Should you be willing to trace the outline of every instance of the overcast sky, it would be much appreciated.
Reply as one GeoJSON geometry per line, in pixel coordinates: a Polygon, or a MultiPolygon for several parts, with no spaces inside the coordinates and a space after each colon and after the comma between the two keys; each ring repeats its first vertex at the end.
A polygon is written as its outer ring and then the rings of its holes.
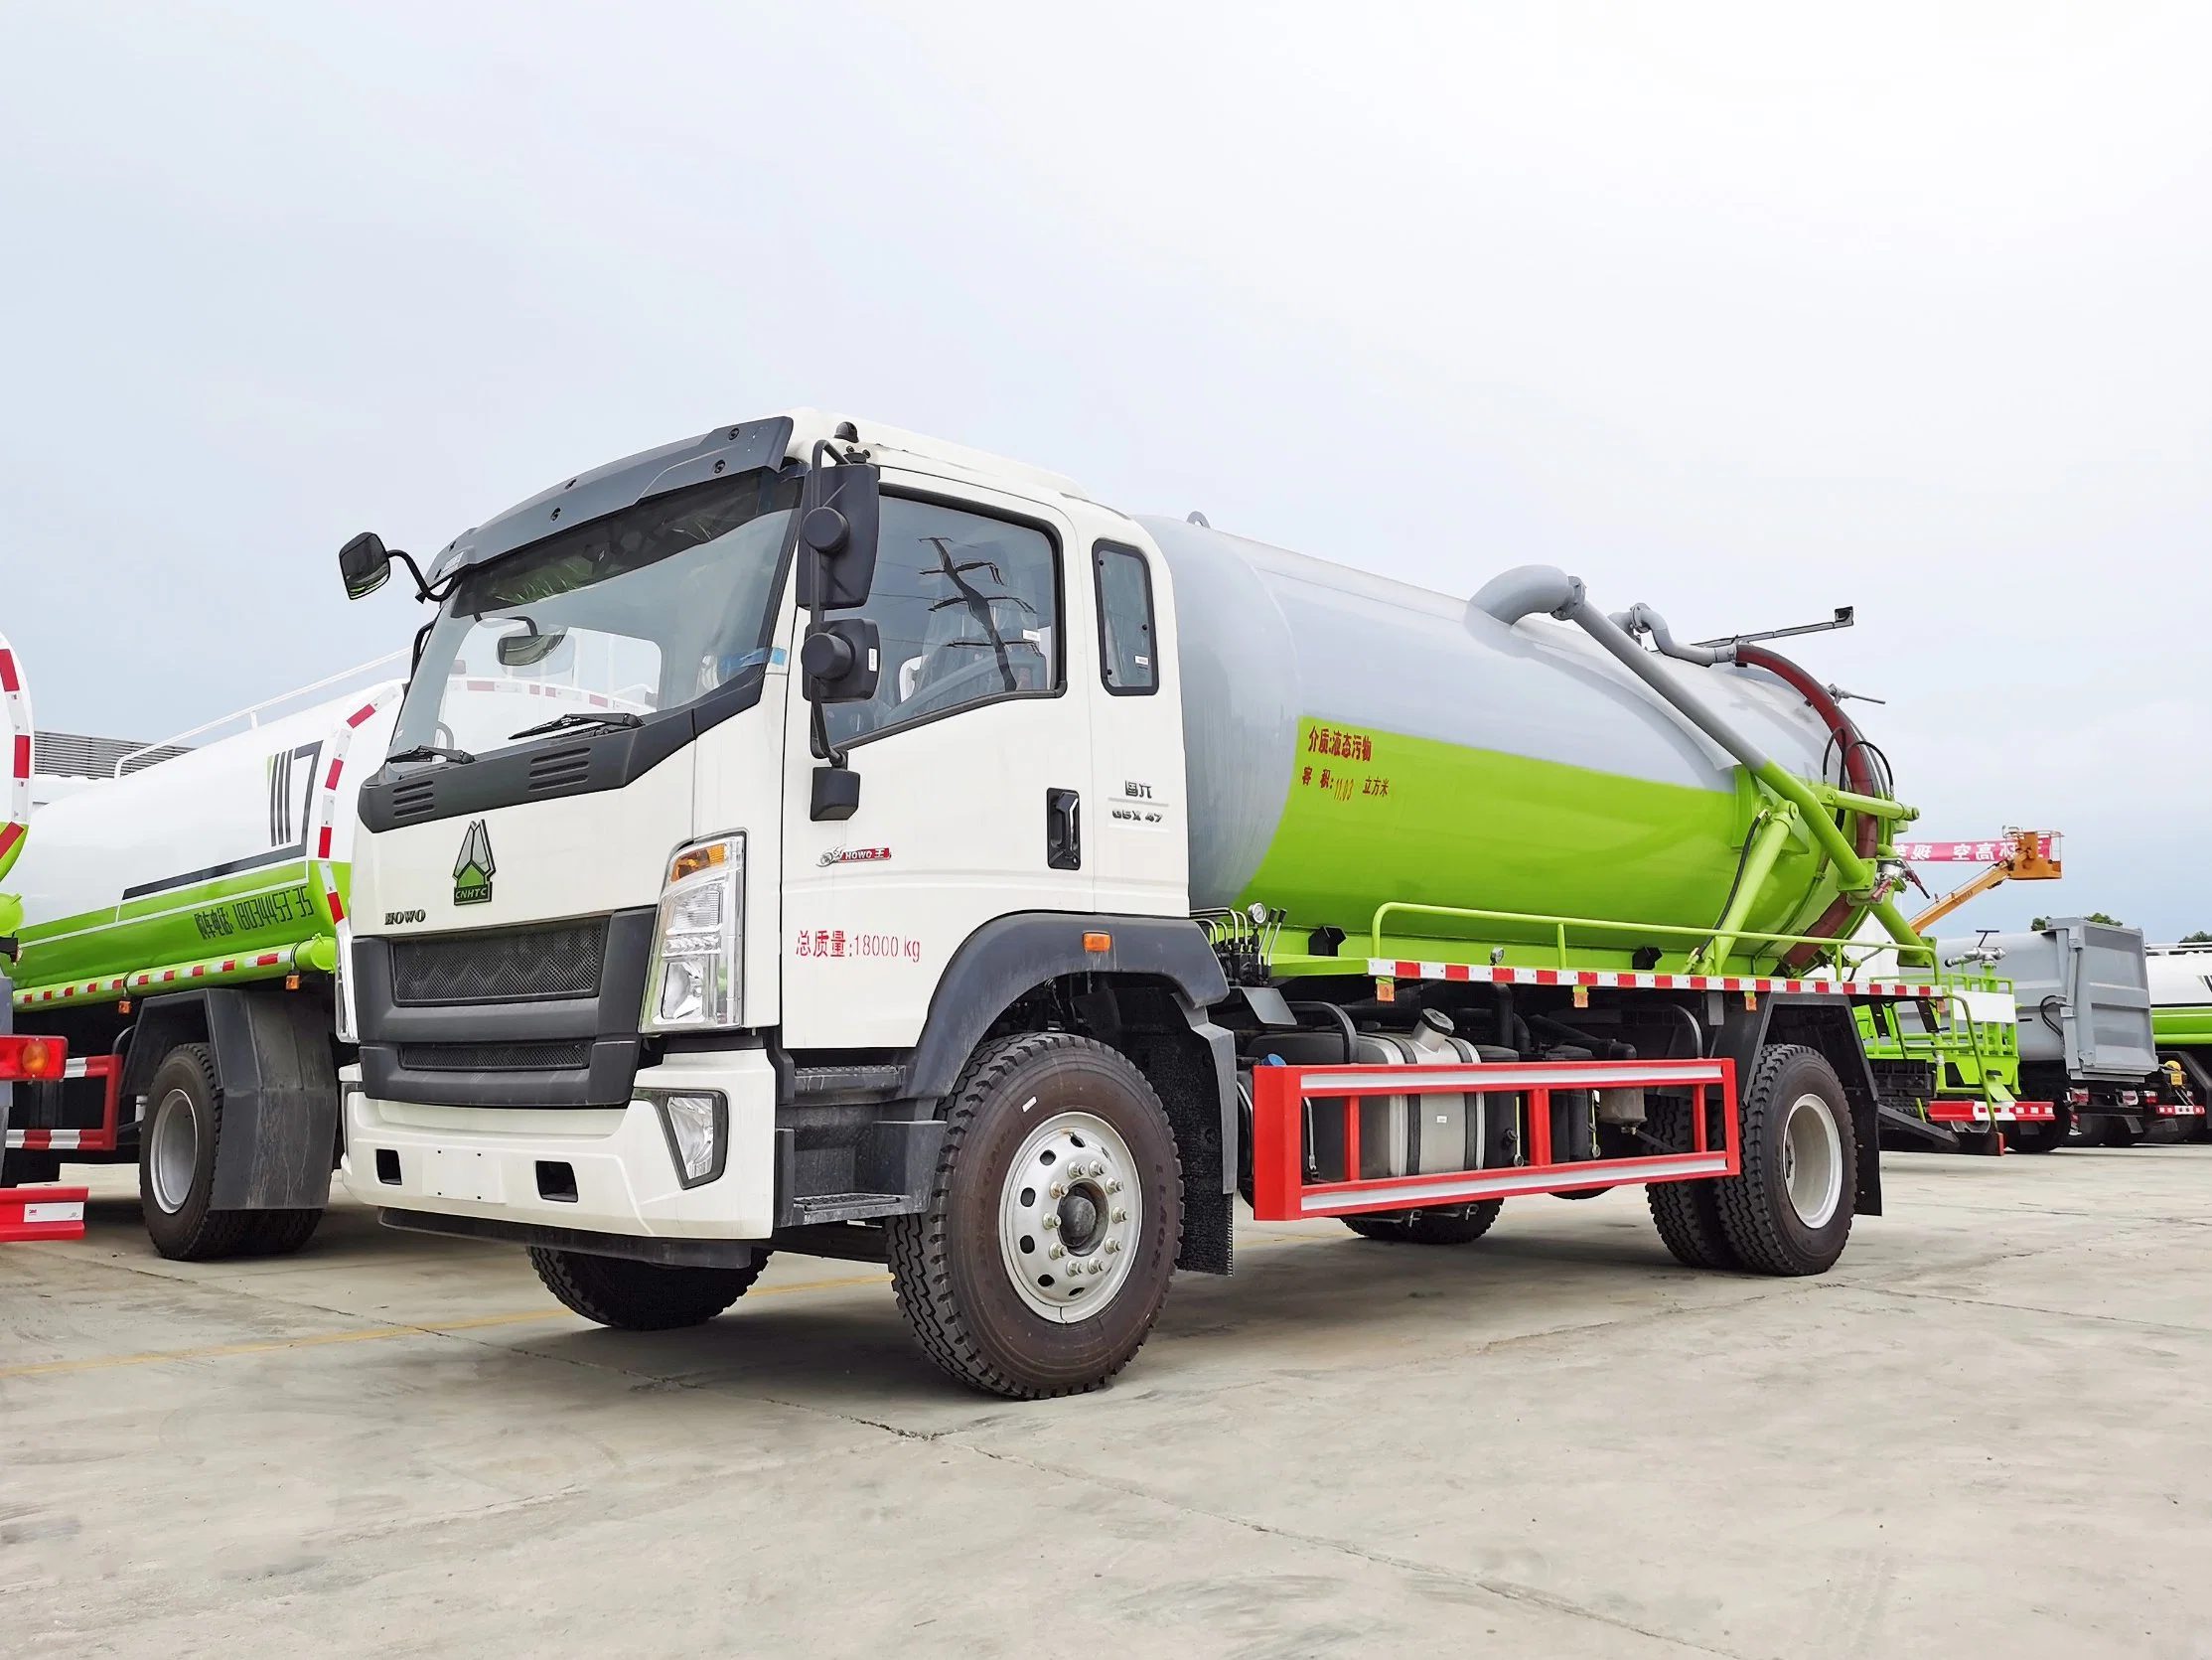
{"type": "Polygon", "coordinates": [[[2117,5],[1850,8],[1231,6],[116,5],[7,1],[0,31],[0,619],[28,663],[42,725],[150,739],[403,644],[418,618],[397,587],[349,608],[333,554],[360,528],[421,551],[575,470],[718,423],[808,403],[921,429],[1062,470],[1126,511],[1207,512],[1214,525],[1463,595],[1515,562],[1562,563],[1611,608],[1646,599],[1692,638],[1859,609],[1855,631],[1803,644],[1804,662],[1887,706],[1855,705],[1933,836],[1982,836],[2013,824],[2067,831],[2065,883],[2004,889],[1961,916],[1979,926],[2101,908],[2164,937],[2212,925],[2205,623],[2212,615],[2212,11],[2117,5]]]}

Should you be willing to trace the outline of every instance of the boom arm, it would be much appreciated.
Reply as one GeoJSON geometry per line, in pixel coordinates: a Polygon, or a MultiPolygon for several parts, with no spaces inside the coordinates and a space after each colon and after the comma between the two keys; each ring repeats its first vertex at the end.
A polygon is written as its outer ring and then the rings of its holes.
{"type": "MultiPolygon", "coordinates": [[[[2011,880],[2057,879],[2062,876],[2062,865],[2058,855],[2060,836],[2047,832],[2011,830],[1997,843],[1932,843],[1922,857],[1931,860],[1959,861],[1959,849],[1992,846],[2005,849],[1997,861],[1964,884],[1946,894],[1911,922],[1915,931],[1926,936],[1936,924],[1982,894],[2011,880]]],[[[1910,859],[1914,851],[1901,848],[1910,859]]]]}

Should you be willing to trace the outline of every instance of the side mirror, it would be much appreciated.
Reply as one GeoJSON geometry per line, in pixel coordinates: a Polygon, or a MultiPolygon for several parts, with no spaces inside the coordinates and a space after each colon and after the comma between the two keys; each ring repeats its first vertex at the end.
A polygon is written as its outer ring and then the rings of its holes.
{"type": "Polygon", "coordinates": [[[806,635],[800,655],[805,696],[816,703],[865,701],[875,695],[880,677],[880,636],[877,624],[867,619],[839,619],[815,625],[806,635]]]}
{"type": "Polygon", "coordinates": [[[378,589],[390,576],[391,554],[374,532],[363,532],[350,539],[341,550],[340,558],[342,574],[349,600],[358,600],[378,589]]]}
{"type": "Polygon", "coordinates": [[[850,608],[865,604],[871,589],[877,553],[880,522],[879,469],[871,465],[848,464],[817,468],[808,476],[801,504],[797,597],[799,605],[810,610],[850,608]]]}

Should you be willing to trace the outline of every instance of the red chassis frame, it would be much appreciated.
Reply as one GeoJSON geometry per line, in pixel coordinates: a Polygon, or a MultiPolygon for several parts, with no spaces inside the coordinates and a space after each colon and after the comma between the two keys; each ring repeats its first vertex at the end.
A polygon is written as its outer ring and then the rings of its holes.
{"type": "Polygon", "coordinates": [[[1258,1067],[1253,1070],[1253,1213],[1256,1220],[1277,1221],[1468,1203],[1502,1197],[1625,1184],[1737,1175],[1741,1168],[1734,1061],[1720,1058],[1696,1061],[1558,1062],[1392,1067],[1258,1067]],[[1348,1169],[1358,1168],[1359,1098],[1449,1093],[1524,1097],[1528,1163],[1487,1169],[1313,1183],[1304,1180],[1304,1113],[1307,1100],[1344,1101],[1348,1169]],[[1692,1150],[1552,1163],[1549,1102],[1553,1091],[1638,1087],[1694,1096],[1692,1150]],[[1709,1146],[1706,1128],[1712,1090],[1720,1091],[1722,1145],[1709,1146]]]}

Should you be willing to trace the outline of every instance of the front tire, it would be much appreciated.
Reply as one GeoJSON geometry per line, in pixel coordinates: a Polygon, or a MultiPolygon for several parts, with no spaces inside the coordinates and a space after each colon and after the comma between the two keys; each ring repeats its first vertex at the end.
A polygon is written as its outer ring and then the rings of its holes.
{"type": "Polygon", "coordinates": [[[770,1252],[757,1249],[745,1269],[663,1266],[629,1259],[534,1247],[527,1254],[544,1286],[568,1309],[600,1325],[629,1330],[664,1330],[698,1325],[721,1314],[752,1286],[766,1267],[770,1252]]]}
{"type": "Polygon", "coordinates": [[[1807,1276],[1825,1273],[1841,1255],[1851,1229],[1856,1185],[1856,1151],[1853,1122],[1839,1078],[1823,1056],[1801,1045],[1774,1045],[1760,1051],[1740,1103],[1741,1172],[1713,1183],[1722,1231],[1744,1269],[1773,1276],[1807,1276]]]}
{"type": "Polygon", "coordinates": [[[1339,1218],[1348,1229],[1366,1239],[1433,1246],[1464,1245],[1480,1239],[1488,1232],[1502,1210],[1502,1200],[1493,1199],[1456,1206],[1427,1207],[1401,1212],[1346,1216],[1339,1218]]]}
{"type": "Polygon", "coordinates": [[[887,1221],[888,1255],[899,1304],[926,1355],[947,1374],[978,1390],[1014,1399],[1040,1399],[1094,1390],[1119,1372],[1142,1346],[1164,1302],[1182,1231],[1182,1179],[1176,1144],[1163,1108],[1145,1078],[1121,1053],[1066,1033],[1031,1033],[989,1041],[972,1056],[948,1102],[945,1138],[925,1210],[887,1221]]]}

